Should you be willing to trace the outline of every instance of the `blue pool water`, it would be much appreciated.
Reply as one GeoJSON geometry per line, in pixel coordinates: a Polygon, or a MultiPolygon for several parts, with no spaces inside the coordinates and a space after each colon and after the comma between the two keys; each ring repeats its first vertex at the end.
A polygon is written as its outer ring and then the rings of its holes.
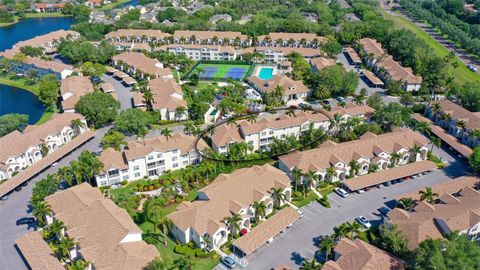
{"type": "Polygon", "coordinates": [[[262,67],[259,73],[258,77],[263,80],[268,80],[273,78],[273,68],[262,67]]]}

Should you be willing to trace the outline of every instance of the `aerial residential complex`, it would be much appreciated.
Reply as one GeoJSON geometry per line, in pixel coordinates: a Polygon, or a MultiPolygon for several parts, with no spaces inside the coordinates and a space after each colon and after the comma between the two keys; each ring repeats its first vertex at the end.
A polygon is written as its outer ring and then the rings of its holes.
{"type": "Polygon", "coordinates": [[[190,202],[183,202],[177,209],[177,211],[168,215],[173,224],[172,233],[180,242],[185,243],[192,241],[199,247],[203,247],[206,245],[213,249],[219,249],[228,239],[228,234],[239,233],[224,222],[224,219],[232,215],[238,214],[242,217],[239,222],[240,230],[244,228],[250,231],[251,227],[251,217],[255,217],[255,211],[252,205],[255,202],[263,202],[267,205],[265,216],[267,216],[273,211],[274,205],[282,206],[285,203],[276,199],[271,192],[272,188],[281,188],[287,202],[291,200],[291,192],[290,181],[287,175],[279,170],[267,164],[262,166],[255,166],[238,170],[231,174],[218,176],[211,184],[199,191],[197,200],[190,202]]]}
{"type": "Polygon", "coordinates": [[[286,103],[291,100],[298,100],[302,101],[306,100],[310,93],[310,89],[301,81],[296,81],[289,77],[284,75],[274,75],[272,79],[267,80],[263,80],[258,77],[254,76],[249,79],[249,83],[251,84],[253,88],[257,90],[261,93],[266,93],[271,94],[275,92],[279,87],[282,91],[282,101],[286,103]]]}
{"type": "Polygon", "coordinates": [[[142,79],[146,78],[147,80],[155,78],[173,78],[172,71],[168,68],[164,68],[162,64],[158,60],[150,58],[146,56],[142,53],[134,52],[126,52],[121,54],[117,55],[112,58],[113,66],[118,69],[128,74],[133,77],[137,77],[138,79],[142,79]]]}
{"type": "Polygon", "coordinates": [[[94,91],[94,87],[89,77],[79,76],[71,76],[61,81],[60,92],[62,100],[62,109],[66,112],[74,112],[76,104],[84,94],[90,93],[94,91]]]}
{"type": "Polygon", "coordinates": [[[40,125],[28,125],[23,132],[14,131],[0,138],[0,180],[10,178],[25,168],[34,164],[63,145],[69,142],[76,136],[88,130],[84,116],[74,113],[68,114],[55,114],[50,121],[40,125]],[[75,126],[71,123],[76,120],[80,120],[83,126],[75,126]]]}
{"type": "Polygon", "coordinates": [[[348,142],[341,143],[337,143],[330,141],[325,142],[315,149],[290,154],[279,157],[280,161],[279,168],[291,175],[293,168],[300,169],[305,172],[312,170],[319,176],[320,181],[330,177],[334,181],[349,181],[346,177],[353,177],[367,174],[375,164],[375,171],[389,170],[390,167],[397,166],[402,166],[412,162],[421,161],[427,159],[428,145],[429,141],[419,133],[408,129],[399,129],[389,133],[378,135],[366,132],[360,139],[348,142]],[[352,174],[350,164],[352,160],[359,165],[359,169],[352,174]],[[327,175],[328,168],[333,168],[335,172],[331,175],[327,175]]]}
{"type": "Polygon", "coordinates": [[[220,153],[224,153],[228,152],[228,146],[234,143],[245,142],[252,146],[252,151],[263,150],[268,150],[268,145],[272,143],[274,138],[283,139],[290,135],[297,139],[310,128],[327,130],[330,124],[329,120],[324,114],[318,113],[297,112],[295,116],[289,116],[283,113],[277,117],[269,117],[263,118],[255,122],[251,123],[244,119],[238,123],[238,126],[224,125],[219,126],[215,132],[211,137],[212,143],[212,148],[220,153]]]}
{"type": "MultiPolygon", "coordinates": [[[[109,148],[103,151],[99,159],[104,165],[102,173],[95,176],[98,187],[116,184],[123,181],[131,181],[141,179],[145,177],[151,179],[156,178],[167,171],[172,171],[184,168],[190,165],[196,165],[201,161],[201,157],[197,152],[195,148],[195,137],[181,134],[174,134],[171,138],[159,137],[144,139],[141,141],[130,141],[124,150],[120,152],[109,148]]],[[[201,139],[198,144],[199,149],[204,149],[206,145],[201,139]]]]}

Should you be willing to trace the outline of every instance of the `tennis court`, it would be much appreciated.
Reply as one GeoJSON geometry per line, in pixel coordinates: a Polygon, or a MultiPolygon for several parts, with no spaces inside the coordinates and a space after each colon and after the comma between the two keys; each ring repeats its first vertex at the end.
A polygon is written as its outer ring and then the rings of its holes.
{"type": "Polygon", "coordinates": [[[230,78],[236,80],[240,80],[244,79],[251,67],[251,65],[245,64],[213,64],[201,63],[196,66],[194,72],[191,74],[198,74],[201,80],[215,80],[228,79],[230,78]]]}

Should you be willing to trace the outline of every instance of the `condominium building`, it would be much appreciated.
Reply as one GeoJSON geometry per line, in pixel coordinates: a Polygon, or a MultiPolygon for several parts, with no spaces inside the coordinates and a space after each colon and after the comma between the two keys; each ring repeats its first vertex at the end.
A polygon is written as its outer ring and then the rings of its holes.
{"type": "MultiPolygon", "coordinates": [[[[95,176],[96,181],[98,186],[104,186],[116,184],[122,181],[131,181],[146,178],[154,179],[168,171],[172,171],[184,168],[190,165],[195,165],[200,163],[201,157],[195,148],[196,137],[180,134],[176,134],[169,138],[161,136],[140,141],[130,141],[123,151],[116,151],[110,148],[103,151],[99,158],[104,165],[102,172],[95,176]]],[[[202,139],[198,143],[198,149],[203,149],[207,146],[202,139]]]]}
{"type": "Polygon", "coordinates": [[[242,218],[238,224],[240,229],[251,230],[251,220],[255,215],[255,210],[252,206],[254,202],[263,202],[267,206],[265,216],[269,215],[273,210],[275,205],[280,206],[291,200],[291,191],[290,180],[286,174],[270,165],[266,164],[262,166],[255,166],[238,170],[230,174],[219,175],[211,184],[198,191],[198,198],[192,202],[185,201],[178,206],[175,212],[168,215],[173,224],[170,232],[179,241],[185,244],[192,241],[199,247],[208,247],[214,249],[218,249],[227,242],[229,234],[238,233],[224,219],[237,214],[242,218]],[[272,192],[272,188],[280,188],[286,200],[277,200],[272,192]]]}
{"type": "Polygon", "coordinates": [[[79,76],[71,76],[61,81],[60,91],[62,99],[61,103],[62,105],[62,109],[66,112],[74,112],[76,104],[84,94],[90,93],[94,91],[94,87],[89,77],[79,76]]]}
{"type": "Polygon", "coordinates": [[[320,70],[326,67],[331,66],[336,64],[336,63],[335,59],[328,58],[322,57],[315,57],[317,58],[310,59],[310,63],[314,71],[318,72],[320,70]]]}
{"type": "Polygon", "coordinates": [[[148,29],[118,29],[117,31],[110,32],[105,35],[105,39],[108,41],[118,43],[118,42],[127,43],[149,43],[153,42],[158,43],[164,43],[168,41],[168,37],[171,36],[169,33],[165,33],[158,30],[148,29]]]}
{"type": "Polygon", "coordinates": [[[370,167],[375,166],[375,171],[387,170],[390,166],[398,166],[405,165],[411,162],[426,160],[427,158],[429,140],[417,132],[407,128],[398,128],[392,132],[378,135],[368,132],[364,134],[357,140],[341,143],[330,141],[325,142],[315,149],[290,154],[280,157],[279,168],[287,173],[291,174],[293,169],[299,169],[305,172],[312,170],[319,176],[320,181],[329,178],[334,181],[342,181],[351,176],[351,167],[350,162],[353,161],[358,165],[358,170],[354,171],[354,176],[363,175],[369,173],[370,167]],[[328,174],[333,168],[333,173],[328,174]]]}
{"type": "Polygon", "coordinates": [[[480,192],[471,187],[466,187],[461,190],[457,187],[452,194],[448,193],[440,194],[438,203],[432,204],[425,201],[421,202],[415,207],[413,212],[409,212],[403,209],[396,208],[389,213],[389,218],[388,223],[397,225],[399,230],[404,234],[408,241],[409,248],[413,250],[423,241],[427,239],[440,239],[452,232],[456,231],[462,234],[466,234],[469,239],[476,241],[480,240],[480,192]]]}
{"type": "Polygon", "coordinates": [[[310,59],[321,56],[321,50],[314,48],[306,48],[278,47],[250,47],[242,50],[241,53],[243,55],[249,53],[253,54],[255,53],[263,55],[263,61],[269,63],[281,63],[288,60],[288,55],[295,52],[301,54],[305,59],[310,59]]]}
{"type": "Polygon", "coordinates": [[[236,60],[237,56],[236,50],[231,46],[208,45],[188,44],[169,44],[161,47],[158,49],[177,55],[184,55],[191,59],[196,61],[205,60],[214,60],[229,61],[236,60]]]}
{"type": "Polygon", "coordinates": [[[34,38],[16,43],[12,48],[17,52],[23,47],[27,46],[38,47],[42,48],[46,54],[54,53],[59,42],[63,39],[73,40],[79,38],[80,34],[78,32],[70,30],[65,30],[61,29],[56,31],[51,32],[44,35],[34,37],[34,38]]]}
{"type": "Polygon", "coordinates": [[[183,92],[181,86],[173,79],[158,78],[160,79],[154,79],[149,81],[148,86],[152,94],[152,103],[151,105],[153,110],[159,111],[162,120],[177,121],[186,120],[188,116],[187,108],[187,104],[183,97],[183,92]]]}
{"type": "Polygon", "coordinates": [[[324,37],[318,36],[314,33],[283,33],[273,32],[266,35],[257,36],[257,46],[285,47],[290,47],[301,48],[299,47],[308,48],[317,48],[322,44],[328,41],[328,39],[324,37]]]}
{"type": "Polygon", "coordinates": [[[271,94],[276,92],[278,88],[281,89],[282,99],[283,102],[287,103],[288,101],[295,100],[303,101],[310,95],[310,91],[306,85],[301,81],[297,81],[287,76],[283,75],[274,75],[272,79],[267,80],[263,80],[258,77],[253,76],[249,78],[249,82],[252,87],[261,93],[267,93],[271,94]]]}
{"type": "Polygon", "coordinates": [[[360,239],[351,240],[347,238],[341,238],[336,245],[334,249],[334,260],[326,261],[321,270],[366,270],[370,269],[383,270],[405,270],[408,263],[360,239]]]}
{"type": "Polygon", "coordinates": [[[49,12],[47,13],[54,12],[61,12],[65,4],[66,3],[36,3],[33,8],[36,12],[40,13],[49,12]]]}
{"type": "Polygon", "coordinates": [[[90,264],[88,269],[104,270],[111,269],[144,269],[148,264],[160,255],[155,246],[148,244],[142,240],[142,231],[133,221],[125,209],[118,207],[111,199],[106,199],[100,190],[91,186],[87,182],[46,197],[45,201],[51,208],[52,214],[46,216],[47,225],[56,220],[62,221],[66,228],[60,233],[74,239],[77,243],[74,248],[68,250],[69,259],[73,261],[82,259],[90,264]]]}
{"type": "Polygon", "coordinates": [[[113,66],[122,71],[130,75],[139,79],[148,79],[146,80],[157,78],[173,78],[173,74],[169,68],[164,68],[162,64],[158,60],[150,58],[139,52],[125,52],[118,55],[112,57],[112,62],[113,66]]]}
{"type": "Polygon", "coordinates": [[[339,117],[339,122],[342,123],[346,122],[349,119],[353,117],[357,117],[362,119],[367,120],[372,116],[375,110],[367,105],[358,105],[354,103],[347,103],[344,107],[340,106],[335,106],[328,111],[323,109],[319,111],[324,114],[331,120],[336,120],[336,116],[339,117]]]}
{"type": "Polygon", "coordinates": [[[214,45],[219,45],[244,46],[249,46],[251,41],[247,36],[240,33],[241,32],[221,31],[198,31],[180,30],[176,30],[173,35],[173,43],[184,44],[191,44],[214,45]]]}
{"type": "Polygon", "coordinates": [[[441,100],[439,101],[434,101],[427,105],[426,112],[426,116],[432,120],[437,125],[445,129],[449,133],[466,145],[472,148],[478,145],[480,137],[473,132],[480,130],[480,114],[475,112],[471,112],[459,105],[449,100],[441,100]],[[436,110],[437,105],[439,110],[436,110]]]}
{"type": "Polygon", "coordinates": [[[312,128],[327,130],[329,126],[329,120],[324,114],[318,113],[296,112],[296,116],[290,116],[283,114],[278,117],[272,117],[264,118],[252,123],[245,120],[239,121],[238,126],[222,125],[216,128],[215,132],[211,137],[213,151],[214,150],[222,154],[228,152],[228,146],[234,143],[245,142],[252,146],[252,151],[263,150],[269,150],[268,146],[273,142],[274,138],[279,139],[283,139],[290,135],[298,139],[303,134],[312,128]]]}
{"type": "Polygon", "coordinates": [[[72,140],[76,136],[88,130],[85,118],[81,115],[74,113],[56,114],[50,120],[43,124],[39,125],[30,125],[25,128],[23,132],[14,131],[0,138],[0,180],[10,178],[14,175],[27,167],[32,165],[37,162],[45,156],[72,140]],[[84,126],[74,126],[72,123],[73,120],[80,120],[84,126]]]}
{"type": "Polygon", "coordinates": [[[360,55],[368,66],[372,67],[377,75],[386,83],[390,81],[402,81],[403,89],[407,91],[416,91],[420,89],[422,82],[422,77],[414,74],[412,69],[408,67],[403,67],[399,62],[395,61],[391,55],[386,54],[379,42],[373,39],[367,38],[363,38],[358,41],[358,50],[360,55]]]}

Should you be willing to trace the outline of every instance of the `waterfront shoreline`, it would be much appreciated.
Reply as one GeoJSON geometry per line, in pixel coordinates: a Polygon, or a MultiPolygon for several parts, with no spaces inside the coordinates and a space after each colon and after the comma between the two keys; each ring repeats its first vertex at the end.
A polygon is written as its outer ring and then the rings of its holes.
{"type": "Polygon", "coordinates": [[[24,79],[14,80],[1,76],[0,77],[0,85],[4,85],[14,87],[28,91],[37,96],[39,95],[39,91],[38,87],[25,85],[24,81],[26,81],[24,79]]]}
{"type": "Polygon", "coordinates": [[[16,16],[14,17],[14,21],[9,23],[0,23],[0,28],[5,27],[11,26],[16,24],[25,19],[45,18],[55,18],[68,17],[72,17],[71,15],[67,15],[59,13],[29,13],[25,14],[25,17],[21,17],[21,18],[16,16]]]}

